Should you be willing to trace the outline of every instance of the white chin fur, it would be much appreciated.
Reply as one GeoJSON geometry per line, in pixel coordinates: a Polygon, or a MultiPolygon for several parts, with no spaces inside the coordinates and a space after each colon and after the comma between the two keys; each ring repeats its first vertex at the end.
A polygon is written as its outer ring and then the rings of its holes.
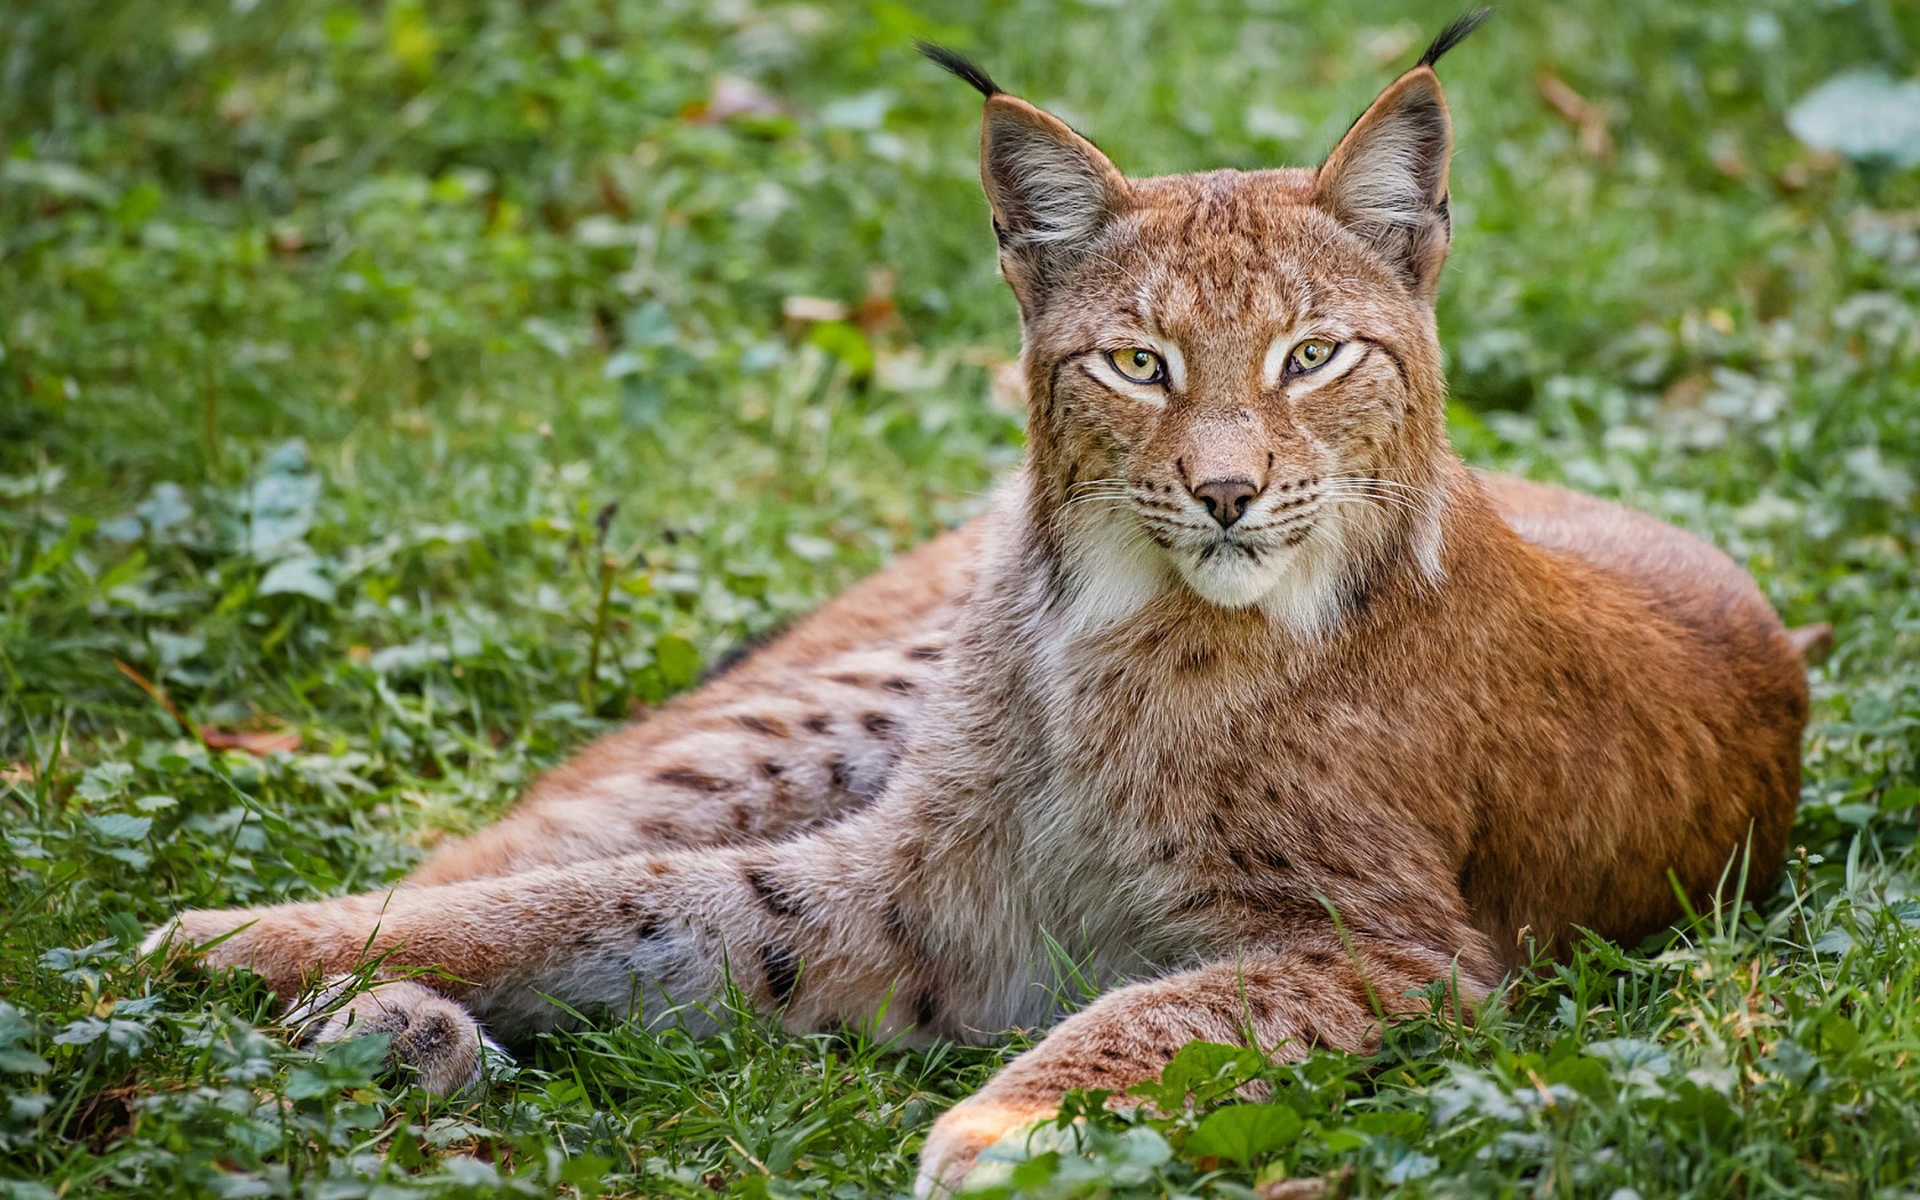
{"type": "Polygon", "coordinates": [[[1270,591],[1282,583],[1291,566],[1286,555],[1262,555],[1262,562],[1256,563],[1245,553],[1230,547],[1223,547],[1203,560],[1199,554],[1179,553],[1177,567],[1183,580],[1202,599],[1224,608],[1243,608],[1257,603],[1270,591]]]}
{"type": "Polygon", "coordinates": [[[1347,566],[1339,544],[1323,532],[1295,547],[1264,551],[1258,563],[1243,553],[1224,548],[1201,562],[1197,554],[1181,554],[1179,568],[1182,578],[1195,593],[1211,603],[1228,608],[1258,607],[1268,618],[1303,640],[1319,639],[1339,619],[1347,566]]]}
{"type": "Polygon", "coordinates": [[[1165,551],[1151,544],[1139,530],[1088,510],[1067,510],[1072,532],[1066,544],[1071,581],[1061,629],[1070,641],[1122,622],[1145,606],[1177,579],[1203,600],[1226,609],[1257,607],[1274,623],[1304,642],[1319,639],[1339,620],[1349,568],[1345,536],[1337,525],[1325,522],[1298,546],[1264,549],[1258,562],[1244,552],[1224,546],[1203,560],[1200,552],[1184,546],[1165,551]]]}

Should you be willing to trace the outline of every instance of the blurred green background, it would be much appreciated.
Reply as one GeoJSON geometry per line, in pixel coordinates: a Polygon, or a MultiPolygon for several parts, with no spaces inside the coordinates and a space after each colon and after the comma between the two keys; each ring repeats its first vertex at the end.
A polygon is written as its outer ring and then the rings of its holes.
{"type": "MultiPolygon", "coordinates": [[[[720,650],[802,611],[918,539],[969,514],[1020,453],[1016,310],[998,281],[975,168],[978,96],[912,55],[916,35],[972,54],[1007,87],[1071,120],[1131,173],[1312,163],[1457,9],[1410,3],[684,3],[679,0],[71,2],[0,8],[0,858],[0,1178],[12,1194],[309,1195],[546,1193],[860,1195],[901,1187],[927,1119],[996,1061],[984,1051],[899,1056],[855,1039],[784,1039],[752,1019],[706,1044],[620,1031],[566,1035],[475,1106],[447,1108],[377,1078],[377,1051],[310,1058],[258,1036],[275,1011],[249,982],[157,975],[132,952],[139,933],[176,907],[306,896],[391,881],[432,841],[481,825],[579,741],[687,686],[720,650]]],[[[1913,586],[1920,414],[1920,6],[1883,0],[1509,4],[1440,68],[1456,118],[1455,245],[1439,304],[1456,441],[1470,460],[1621,497],[1712,537],[1746,563],[1792,621],[1833,621],[1839,648],[1818,673],[1795,870],[1753,911],[1522,979],[1511,1012],[1474,1031],[1418,1028],[1370,1060],[1323,1054],[1281,1073],[1299,1128],[1246,1165],[1191,1151],[1188,1116],[1026,1171],[1033,1195],[1103,1188],[1241,1195],[1260,1178],[1352,1170],[1346,1189],[1443,1194],[1871,1194],[1920,1170],[1912,844],[1920,737],[1920,605],[1913,586]]]]}

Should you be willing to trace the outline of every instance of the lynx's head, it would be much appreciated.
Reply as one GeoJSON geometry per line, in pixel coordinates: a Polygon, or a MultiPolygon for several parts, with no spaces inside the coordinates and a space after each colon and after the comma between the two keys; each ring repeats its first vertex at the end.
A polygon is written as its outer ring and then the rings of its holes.
{"type": "Polygon", "coordinates": [[[934,46],[922,50],[986,94],[981,167],[1003,273],[1020,303],[1028,384],[1032,516],[1079,618],[1095,624],[1119,617],[1178,585],[1220,607],[1257,606],[1302,637],[1323,633],[1376,572],[1401,563],[1438,579],[1447,448],[1433,302],[1450,235],[1447,183],[1451,123],[1433,63],[1479,24],[1485,9],[1456,22],[1363,113],[1318,169],[1229,170],[1141,179],[1124,177],[1100,150],[1057,118],[1001,90],[974,65],[934,46]]]}

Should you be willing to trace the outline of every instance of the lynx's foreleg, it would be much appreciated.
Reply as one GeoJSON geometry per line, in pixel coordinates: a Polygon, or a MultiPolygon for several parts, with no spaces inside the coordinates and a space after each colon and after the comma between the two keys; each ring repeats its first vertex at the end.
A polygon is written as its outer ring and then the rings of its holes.
{"type": "Polygon", "coordinates": [[[1452,931],[1460,939],[1457,953],[1374,938],[1308,935],[1290,945],[1111,991],[1055,1027],[1040,1044],[1015,1059],[978,1092],[938,1119],[922,1152],[917,1196],[942,1196],[959,1189],[981,1151],[1003,1137],[1055,1114],[1066,1091],[1097,1088],[1122,1096],[1131,1085],[1156,1077],[1180,1047],[1193,1040],[1254,1045],[1277,1059],[1299,1058],[1316,1045],[1362,1051],[1377,1043],[1383,1023],[1396,1015],[1425,1010],[1430,1001],[1418,991],[1439,980],[1447,984],[1449,1004],[1465,1008],[1479,1003],[1496,987],[1499,975],[1482,937],[1462,925],[1452,931]]]}

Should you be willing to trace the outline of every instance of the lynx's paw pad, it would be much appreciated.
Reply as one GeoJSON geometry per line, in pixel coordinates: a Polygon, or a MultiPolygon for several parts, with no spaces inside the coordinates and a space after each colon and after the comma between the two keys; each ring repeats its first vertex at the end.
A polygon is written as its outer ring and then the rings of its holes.
{"type": "Polygon", "coordinates": [[[409,1069],[420,1087],[435,1095],[457,1099],[483,1083],[490,1068],[510,1062],[503,1049],[488,1038],[475,1019],[461,1006],[418,983],[392,980],[346,996],[361,980],[350,978],[336,981],[287,1014],[287,1022],[299,1044],[312,1045],[381,1033],[390,1037],[389,1059],[397,1066],[409,1069]]]}
{"type": "Polygon", "coordinates": [[[959,1192],[984,1151],[1007,1136],[1024,1131],[1036,1123],[1052,1117],[1057,1110],[1051,1105],[1011,1104],[977,1096],[954,1107],[936,1121],[923,1148],[913,1195],[920,1200],[936,1200],[959,1192]]]}

